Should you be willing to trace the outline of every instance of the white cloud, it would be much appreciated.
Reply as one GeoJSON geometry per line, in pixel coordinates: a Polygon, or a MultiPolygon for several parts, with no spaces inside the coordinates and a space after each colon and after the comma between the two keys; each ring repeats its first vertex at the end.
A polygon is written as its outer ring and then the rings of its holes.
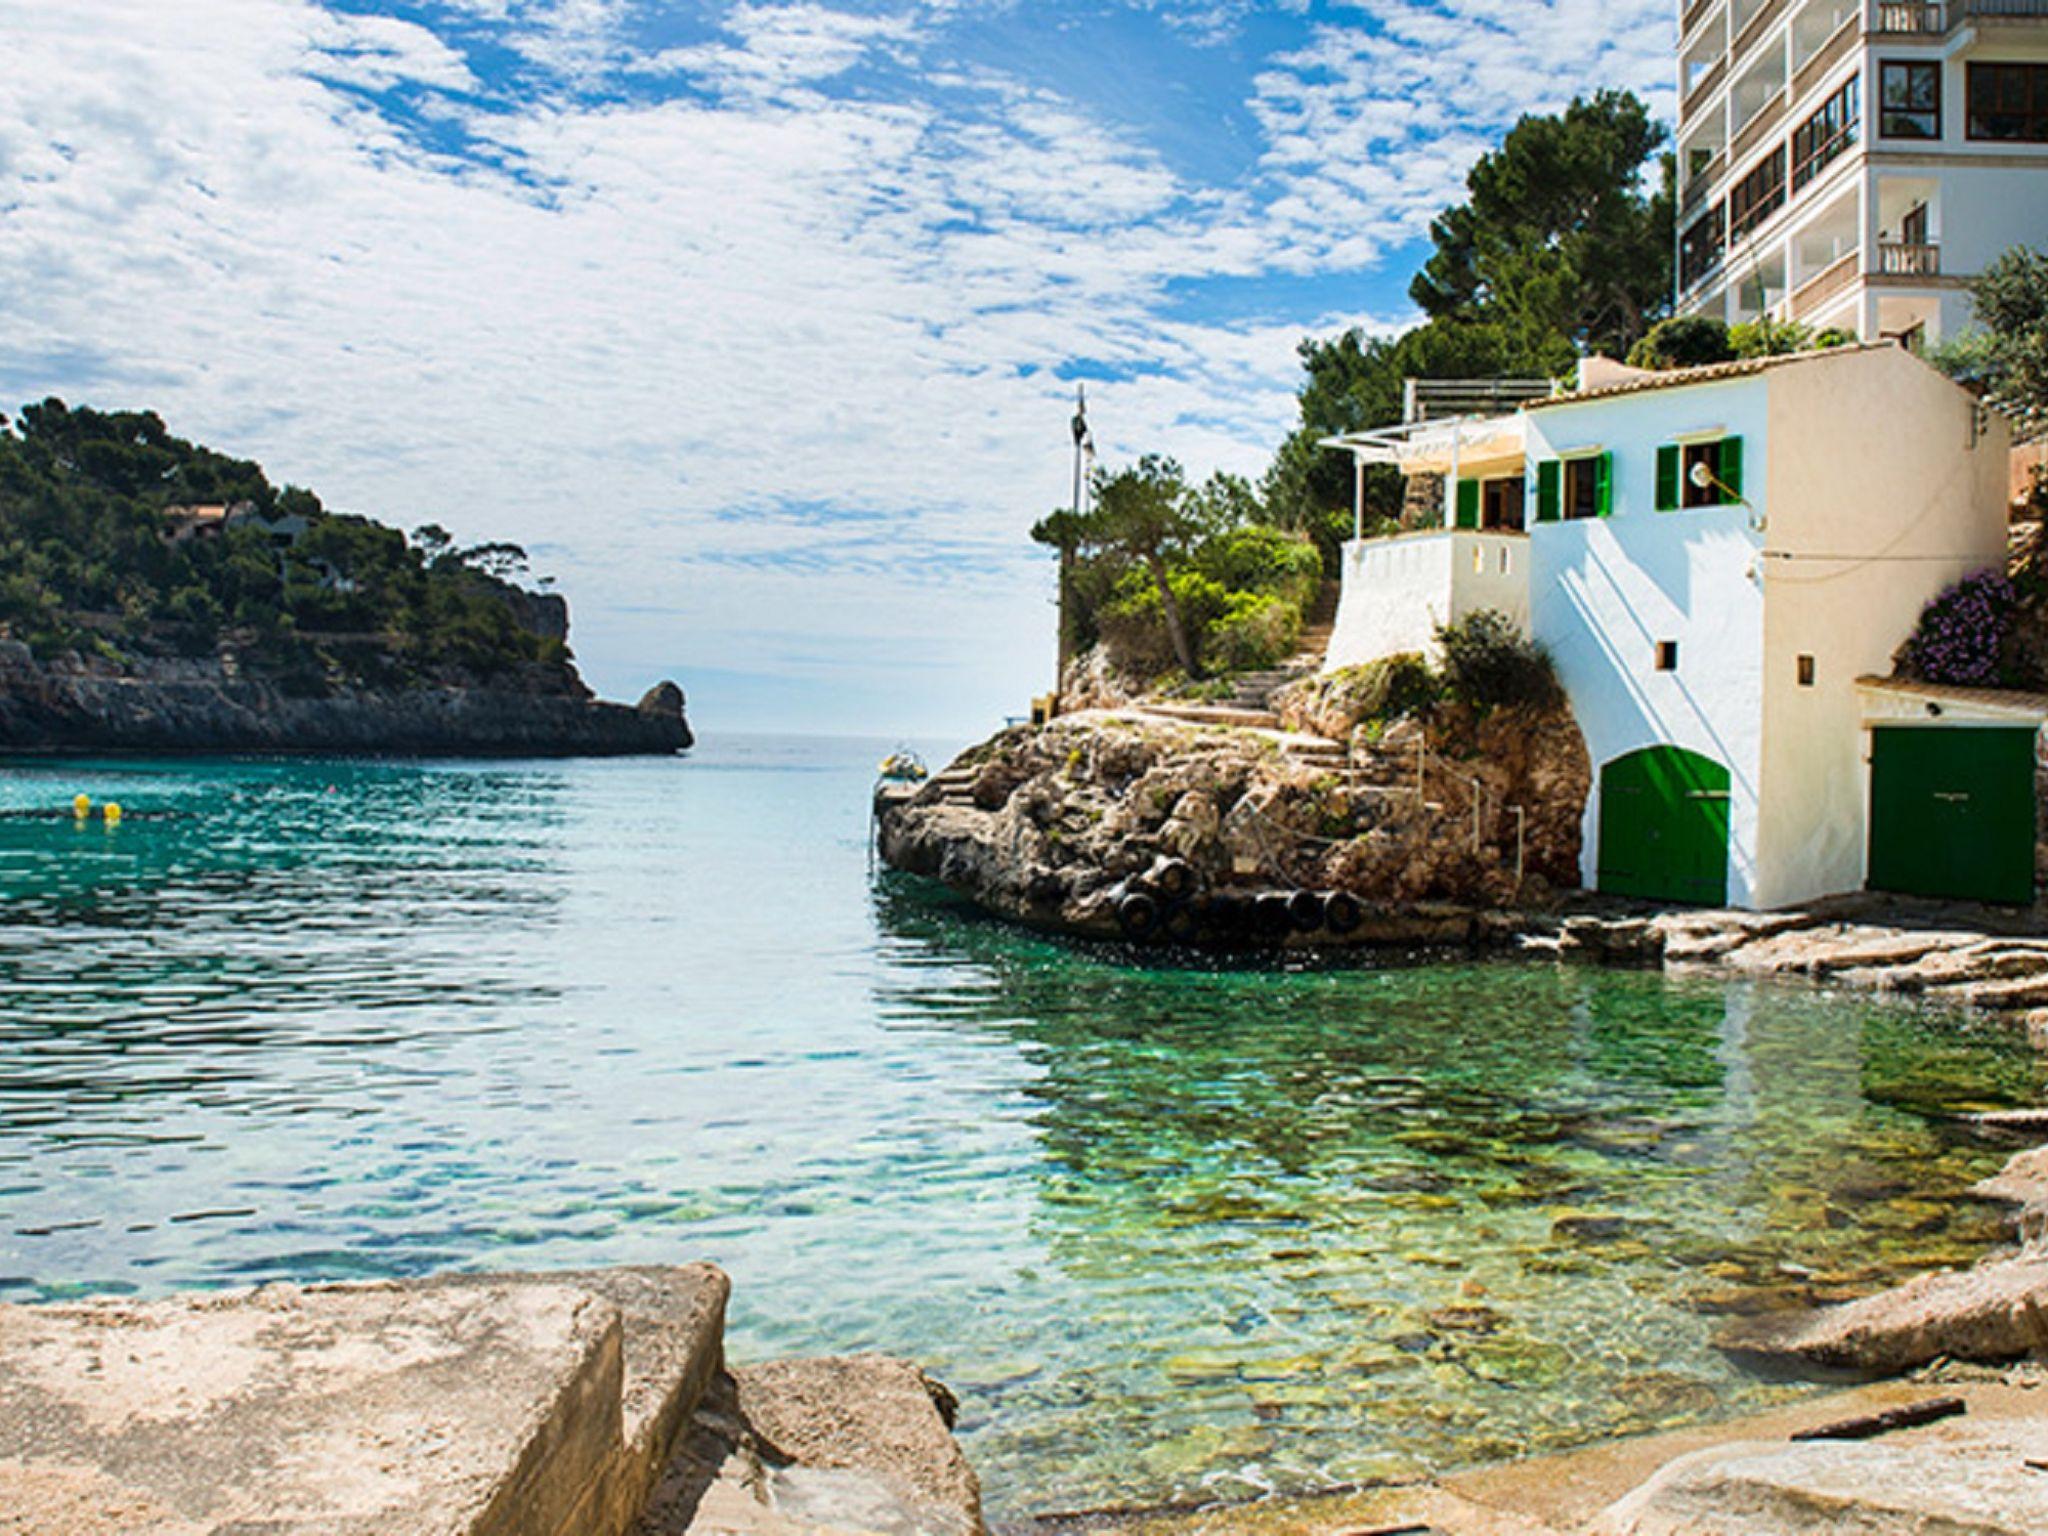
{"type": "Polygon", "coordinates": [[[1080,359],[1119,378],[1090,390],[1106,450],[1170,450],[1191,467],[1256,473],[1291,416],[1298,337],[1362,317],[1323,313],[1201,324],[1162,298],[1169,281],[1360,267],[1422,227],[1503,119],[1655,52],[1620,40],[1569,51],[1575,27],[1625,39],[1653,0],[1395,0],[1366,28],[1325,27],[1258,75],[1252,106],[1267,138],[1259,174],[1240,186],[1194,184],[1131,128],[984,63],[958,66],[932,50],[947,3],[855,12],[813,3],[736,5],[713,42],[649,56],[629,45],[625,0],[441,0],[441,14],[496,33],[557,83],[494,100],[454,30],[332,13],[304,0],[69,0],[62,8],[1,0],[15,63],[0,73],[0,290],[20,297],[0,338],[0,380],[108,403],[157,405],[177,429],[255,457],[345,506],[540,547],[576,606],[577,648],[602,686],[634,691],[662,669],[791,670],[845,684],[849,659],[868,657],[909,718],[872,720],[881,731],[1014,709],[1043,679],[1049,624],[1029,523],[1067,493],[1065,364],[1080,359]],[[362,94],[393,91],[436,130],[426,141],[362,94]],[[828,94],[842,75],[868,64],[892,71],[890,88],[828,94]],[[913,660],[886,642],[909,631],[928,638],[913,660]],[[579,91],[596,74],[643,90],[579,91]]]}

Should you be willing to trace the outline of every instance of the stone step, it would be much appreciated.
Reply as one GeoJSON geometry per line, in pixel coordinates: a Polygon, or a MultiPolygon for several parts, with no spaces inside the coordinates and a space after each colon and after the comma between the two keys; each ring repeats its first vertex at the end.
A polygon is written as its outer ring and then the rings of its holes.
{"type": "Polygon", "coordinates": [[[1278,729],[1279,718],[1268,710],[1219,705],[1154,704],[1145,706],[1145,714],[1195,724],[1231,726],[1258,729],[1278,729]]]}
{"type": "Polygon", "coordinates": [[[249,1529],[290,1536],[348,1530],[394,1535],[611,1536],[636,1514],[720,1363],[727,1279],[711,1266],[543,1276],[468,1276],[406,1284],[266,1288],[138,1303],[126,1299],[0,1309],[0,1508],[24,1530],[107,1536],[162,1529],[249,1529]]]}

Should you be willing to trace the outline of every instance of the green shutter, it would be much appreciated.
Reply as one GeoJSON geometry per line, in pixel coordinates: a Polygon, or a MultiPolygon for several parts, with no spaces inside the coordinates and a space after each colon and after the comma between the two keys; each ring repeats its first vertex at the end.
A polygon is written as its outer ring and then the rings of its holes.
{"type": "Polygon", "coordinates": [[[1660,511],[1675,510],[1681,505],[1681,478],[1682,450],[1678,444],[1667,444],[1657,448],[1655,494],[1655,508],[1660,511]]]}
{"type": "Polygon", "coordinates": [[[1561,464],[1557,459],[1539,461],[1537,468],[1537,522],[1554,522],[1559,520],[1561,495],[1561,464]]]}
{"type": "Polygon", "coordinates": [[[1743,439],[1737,435],[1721,439],[1718,445],[1718,476],[1724,487],[1722,499],[1725,504],[1741,500],[1743,488],[1743,439]]]}
{"type": "Polygon", "coordinates": [[[1595,508],[1596,515],[1601,518],[1611,517],[1613,510],[1613,453],[1603,452],[1595,458],[1593,467],[1595,508]]]}
{"type": "Polygon", "coordinates": [[[1477,529],[1480,524],[1481,483],[1478,479],[1467,478],[1458,480],[1456,490],[1456,526],[1462,529],[1477,529]]]}

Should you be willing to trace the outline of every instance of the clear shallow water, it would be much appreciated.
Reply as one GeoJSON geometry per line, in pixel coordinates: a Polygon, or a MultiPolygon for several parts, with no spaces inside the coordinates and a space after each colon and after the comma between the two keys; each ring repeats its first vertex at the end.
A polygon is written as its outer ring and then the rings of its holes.
{"type": "Polygon", "coordinates": [[[912,881],[869,882],[863,845],[874,745],[766,740],[713,743],[685,762],[475,765],[302,762],[40,763],[0,767],[0,1297],[433,1271],[715,1259],[735,1274],[734,1354],[879,1348],[917,1356],[962,1392],[968,1441],[998,1513],[1316,1485],[1458,1463],[1758,1405],[1798,1389],[1741,1376],[1706,1343],[1734,1294],[1795,1281],[1843,1292],[1976,1253],[1996,1232],[1987,1213],[1951,1197],[2003,1156],[1943,1129],[1941,1110],[2038,1101],[2042,1070],[2006,1033],[1802,989],[1505,965],[1267,973],[1127,965],[1011,931],[912,881]],[[80,787],[130,808],[119,831],[6,814],[62,807],[80,787]]]}

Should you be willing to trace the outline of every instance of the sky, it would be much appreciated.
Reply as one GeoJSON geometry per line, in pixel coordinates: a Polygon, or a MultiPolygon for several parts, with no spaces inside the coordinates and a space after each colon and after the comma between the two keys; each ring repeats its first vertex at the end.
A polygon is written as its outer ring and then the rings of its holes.
{"type": "Polygon", "coordinates": [[[629,700],[663,676],[684,685],[698,732],[766,729],[893,736],[967,735],[1020,713],[1053,682],[1053,579],[1029,526],[1071,496],[1070,418],[1078,382],[1106,464],[1164,451],[1191,472],[1260,473],[1292,422],[1302,337],[1402,327],[1431,217],[1461,196],[1465,172],[1517,117],[1607,85],[1633,89],[1670,116],[1672,0],[201,0],[0,0],[0,409],[52,395],[105,408],[155,408],[177,433],[248,458],[342,510],[524,545],[571,602],[573,650],[594,687],[629,700]]]}

